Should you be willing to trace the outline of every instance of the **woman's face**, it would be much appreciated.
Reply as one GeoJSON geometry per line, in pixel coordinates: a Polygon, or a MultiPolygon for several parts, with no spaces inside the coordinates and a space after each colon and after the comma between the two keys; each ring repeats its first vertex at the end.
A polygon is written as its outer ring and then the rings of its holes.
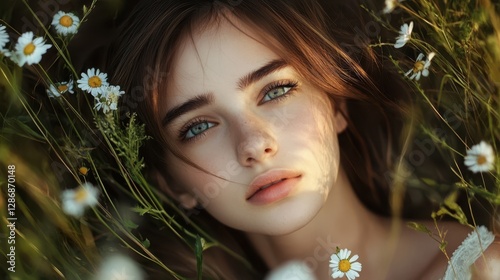
{"type": "MultiPolygon", "coordinates": [[[[225,225],[247,232],[275,235],[290,233],[308,223],[317,213],[325,202],[331,188],[335,186],[339,165],[337,133],[345,128],[345,121],[341,114],[335,112],[325,93],[321,92],[301,76],[269,48],[235,28],[231,23],[224,21],[219,24],[194,33],[192,41],[189,36],[179,48],[169,76],[168,93],[160,107],[161,116],[166,137],[190,160],[212,174],[200,170],[169,153],[165,155],[170,179],[168,184],[176,189],[184,189],[185,193],[177,195],[185,202],[194,199],[214,217],[225,225]]],[[[262,41],[258,34],[243,25],[239,24],[246,33],[262,41]]]]}

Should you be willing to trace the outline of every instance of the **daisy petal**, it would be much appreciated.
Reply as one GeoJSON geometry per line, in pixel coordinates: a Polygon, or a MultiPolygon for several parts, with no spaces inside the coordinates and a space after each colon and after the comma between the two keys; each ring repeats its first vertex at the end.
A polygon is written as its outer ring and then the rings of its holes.
{"type": "Polygon", "coordinates": [[[331,276],[333,277],[331,278],[339,278],[344,276],[344,273],[338,270],[336,271],[334,273],[333,272],[331,276]]]}
{"type": "Polygon", "coordinates": [[[352,257],[351,258],[349,261],[352,263],[356,261],[359,257],[358,255],[355,255],[352,257]]]}

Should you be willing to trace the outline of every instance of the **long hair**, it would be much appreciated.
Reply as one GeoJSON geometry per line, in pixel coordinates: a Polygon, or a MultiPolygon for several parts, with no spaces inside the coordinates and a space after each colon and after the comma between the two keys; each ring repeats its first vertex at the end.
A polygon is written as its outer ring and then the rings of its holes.
{"type": "MultiPolygon", "coordinates": [[[[402,115],[408,107],[408,95],[395,77],[384,66],[377,55],[365,43],[364,36],[352,36],[367,26],[357,1],[282,0],[229,0],[225,1],[191,0],[150,0],[139,2],[119,32],[110,53],[108,72],[113,73],[112,82],[121,86],[126,92],[120,107],[123,115],[128,111],[136,112],[146,125],[147,132],[153,137],[143,149],[148,169],[164,171],[169,169],[162,160],[162,155],[172,147],[163,136],[158,105],[165,104],[161,100],[170,93],[166,91],[173,59],[181,41],[203,26],[209,26],[223,20],[230,20],[228,13],[255,29],[264,37],[266,45],[289,64],[303,77],[330,96],[333,105],[339,100],[346,101],[347,109],[344,113],[348,122],[348,129],[339,136],[341,152],[341,162],[356,192],[363,203],[374,212],[381,214],[390,214],[388,199],[388,181],[385,176],[389,170],[399,143],[398,138],[403,124],[402,115]]],[[[225,270],[217,269],[227,256],[218,255],[218,259],[205,257],[204,272],[208,278],[242,278],[241,266],[227,265],[225,270]]],[[[164,260],[166,264],[180,269],[189,277],[195,277],[196,265],[182,266],[188,263],[194,263],[194,253],[178,245],[175,250],[186,251],[164,260]]],[[[236,232],[224,227],[201,211],[192,218],[219,232],[226,231],[225,235],[238,236],[236,232]]],[[[234,246],[245,246],[244,238],[235,237],[234,246]]],[[[264,273],[265,268],[259,260],[257,267],[264,273]]],[[[181,157],[179,151],[170,151],[181,157]]],[[[252,252],[247,248],[241,251],[252,252]]],[[[164,248],[173,248],[166,244],[164,248]]]]}

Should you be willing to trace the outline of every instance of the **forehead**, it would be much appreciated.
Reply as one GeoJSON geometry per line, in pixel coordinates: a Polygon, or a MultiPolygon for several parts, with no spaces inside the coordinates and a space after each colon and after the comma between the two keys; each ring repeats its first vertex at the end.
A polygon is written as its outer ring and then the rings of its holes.
{"type": "Polygon", "coordinates": [[[252,71],[264,65],[271,60],[279,58],[272,50],[265,45],[264,40],[255,29],[251,28],[239,21],[231,19],[231,23],[227,19],[223,19],[202,29],[196,30],[184,37],[178,48],[175,58],[172,62],[168,89],[171,94],[169,99],[187,99],[192,95],[214,91],[219,87],[233,83],[235,88],[238,79],[252,71]]]}

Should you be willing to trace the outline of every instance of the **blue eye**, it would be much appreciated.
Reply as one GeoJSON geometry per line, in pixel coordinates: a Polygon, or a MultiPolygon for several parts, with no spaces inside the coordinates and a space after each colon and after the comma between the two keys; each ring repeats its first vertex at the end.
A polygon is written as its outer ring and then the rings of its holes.
{"type": "Polygon", "coordinates": [[[192,125],[188,126],[184,134],[184,139],[190,139],[201,134],[210,128],[214,126],[215,126],[215,124],[207,121],[201,121],[203,122],[198,122],[192,125]]]}
{"type": "Polygon", "coordinates": [[[179,139],[182,141],[188,141],[192,140],[197,137],[202,136],[204,132],[213,127],[216,126],[216,123],[210,122],[206,120],[202,119],[195,119],[189,123],[184,126],[179,132],[179,139]]]}
{"type": "Polygon", "coordinates": [[[287,81],[279,81],[281,82],[276,82],[267,86],[263,92],[265,93],[264,97],[262,98],[261,103],[265,103],[266,102],[275,100],[280,99],[287,96],[292,90],[296,88],[297,84],[297,82],[287,81]]]}
{"type": "Polygon", "coordinates": [[[267,92],[262,101],[264,102],[272,100],[284,95],[291,89],[293,88],[291,87],[279,87],[273,89],[268,92],[267,92]]]}

